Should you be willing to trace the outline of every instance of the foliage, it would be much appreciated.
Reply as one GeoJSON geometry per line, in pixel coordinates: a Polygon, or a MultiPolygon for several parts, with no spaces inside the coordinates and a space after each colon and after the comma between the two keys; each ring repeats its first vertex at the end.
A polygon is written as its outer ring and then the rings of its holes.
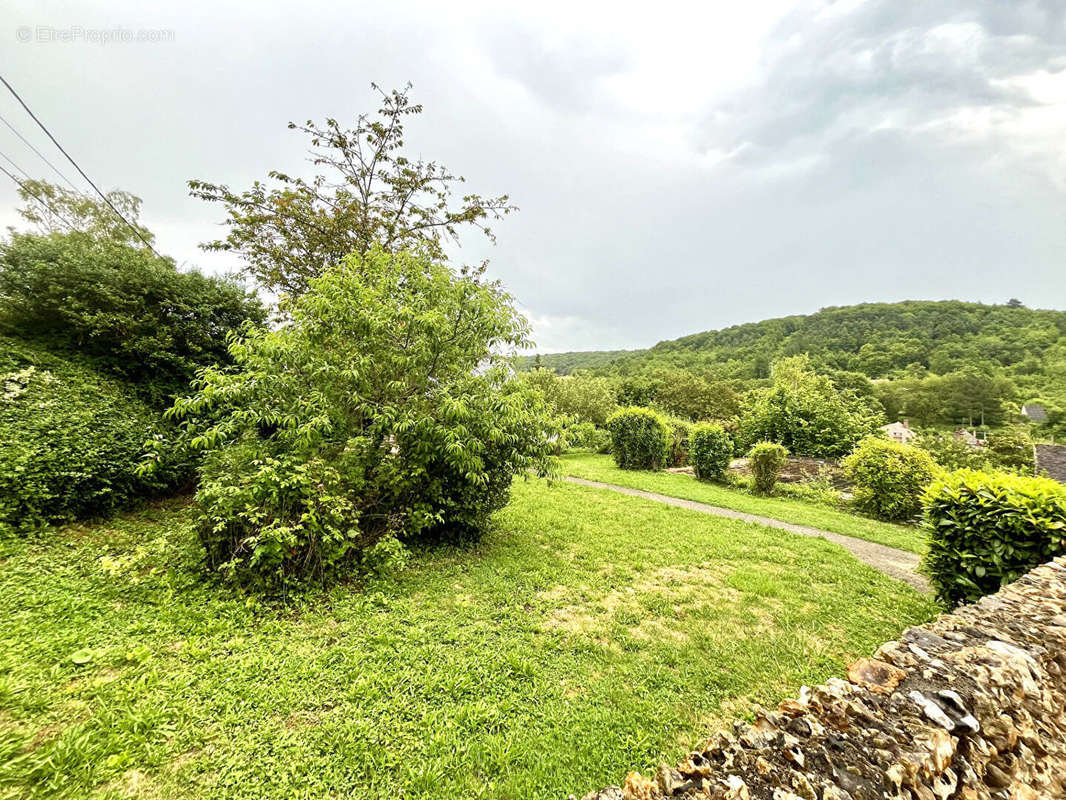
{"type": "Polygon", "coordinates": [[[1000,469],[1032,475],[1035,470],[1033,442],[1025,428],[1018,426],[1013,426],[1008,428],[1003,428],[990,434],[985,445],[991,462],[1000,469]]]}
{"type": "Polygon", "coordinates": [[[135,385],[140,395],[154,405],[169,404],[172,395],[184,392],[198,368],[229,362],[225,336],[246,323],[260,324],[266,312],[255,297],[230,280],[175,270],[172,260],[158,257],[146,249],[79,233],[39,235],[14,233],[0,245],[0,333],[32,341],[56,353],[77,353],[112,375],[135,385]]]}
{"type": "Polygon", "coordinates": [[[693,373],[681,370],[672,370],[656,374],[654,397],[654,403],[671,414],[691,420],[727,419],[736,415],[739,410],[739,401],[736,394],[727,382],[711,382],[693,373]]]}
{"type": "Polygon", "coordinates": [[[309,181],[273,169],[269,174],[275,187],[256,181],[248,191],[234,191],[227,186],[198,180],[188,182],[192,196],[225,206],[229,231],[225,238],[202,245],[205,249],[235,252],[244,258],[246,272],[269,290],[296,295],[308,290],[310,280],[341,262],[349,253],[366,254],[374,245],[391,252],[418,250],[437,260],[443,259],[445,240],[457,241],[460,227],[472,226],[492,238],[488,220],[497,220],[514,209],[506,196],[487,198],[464,192],[458,204],[452,203],[452,193],[464,180],[439,164],[403,154],[406,119],[422,112],[422,105],[410,103],[409,88],[385,92],[371,84],[383,103],[375,116],[360,114],[353,129],[344,129],[336,119],[288,125],[309,137],[313,166],[328,170],[309,181]]]}
{"type": "Polygon", "coordinates": [[[37,227],[38,232],[43,235],[77,232],[95,241],[138,248],[154,242],[154,234],[139,222],[142,199],[125,191],[117,190],[106,193],[107,203],[86,194],[61,187],[43,180],[27,179],[20,185],[18,192],[25,205],[18,210],[19,215],[37,227]],[[121,218],[113,208],[121,213],[121,218]]]}
{"type": "Polygon", "coordinates": [[[733,443],[731,438],[721,425],[712,423],[699,423],[693,427],[690,436],[689,459],[699,480],[710,481],[720,480],[729,466],[733,453],[733,443]]]}
{"type": "Polygon", "coordinates": [[[924,496],[925,522],[929,537],[929,548],[925,564],[939,600],[950,605],[979,598],[1016,579],[1032,568],[1066,552],[1066,487],[1050,479],[966,470],[960,470],[940,478],[930,486],[924,496]]]}
{"type": "Polygon", "coordinates": [[[612,438],[612,454],[617,465],[623,469],[657,470],[667,463],[671,453],[672,434],[670,421],[650,408],[629,407],[618,410],[608,419],[607,426],[612,438]]]}
{"type": "Polygon", "coordinates": [[[588,422],[578,422],[571,418],[564,418],[562,436],[563,443],[566,450],[589,450],[599,453],[611,453],[611,437],[609,432],[588,422]]]}
{"type": "Polygon", "coordinates": [[[799,356],[776,362],[773,371],[773,385],[768,389],[756,392],[750,405],[742,417],[736,438],[746,446],[758,441],[772,441],[782,444],[793,453],[815,457],[831,457],[841,455],[851,450],[860,438],[873,432],[882,420],[876,412],[849,392],[839,392],[827,377],[818,375],[812,370],[807,356],[799,356]]]}
{"type": "Polygon", "coordinates": [[[126,388],[95,373],[91,368],[50,355],[14,340],[0,341],[0,528],[24,531],[49,523],[106,514],[129,505],[136,499],[168,490],[185,480],[189,467],[165,452],[161,469],[148,479],[137,475],[136,466],[146,439],[161,432],[161,420],[126,388]]]}
{"type": "Polygon", "coordinates": [[[557,414],[568,416],[602,427],[608,418],[618,407],[614,389],[610,379],[580,373],[566,377],[559,377],[549,370],[537,369],[523,375],[523,379],[538,389],[557,414]]]}
{"type": "MultiPolygon", "coordinates": [[[[604,365],[602,352],[543,354],[543,365],[550,369],[564,363],[569,370],[595,366],[597,372],[636,375],[665,367],[699,371],[716,370],[726,378],[763,379],[772,361],[807,352],[818,371],[837,370],[861,373],[870,378],[901,378],[927,372],[940,376],[958,372],[990,376],[1055,375],[1055,368],[1066,356],[1066,312],[953,301],[906,301],[895,303],[870,303],[823,309],[814,314],[771,319],[691,335],[658,344],[648,349],[616,354],[604,365]]],[[[977,404],[967,403],[960,391],[954,394],[963,404],[956,411],[979,418],[982,404],[992,413],[999,396],[976,398],[977,404]]],[[[934,424],[909,412],[915,425],[934,424]]],[[[898,417],[895,409],[886,409],[893,418],[898,417]]]]}
{"type": "Polygon", "coordinates": [[[928,453],[940,467],[950,471],[961,469],[986,469],[991,466],[987,450],[980,447],[974,447],[957,438],[953,434],[934,430],[922,430],[914,441],[914,445],[928,453]]]}
{"type": "Polygon", "coordinates": [[[252,330],[230,344],[236,370],[208,369],[198,381],[195,396],[178,400],[173,412],[191,428],[193,445],[207,450],[199,493],[200,533],[209,566],[236,581],[273,591],[338,576],[359,565],[367,550],[391,535],[409,541],[437,534],[476,536],[485,529],[490,515],[505,504],[514,474],[550,471],[550,438],[559,432],[539,394],[515,378],[504,353],[526,343],[527,324],[498,284],[484,281],[478,272],[457,274],[424,254],[390,253],[377,247],[312,280],[306,293],[285,303],[289,324],[275,330],[252,330]]]}
{"type": "Polygon", "coordinates": [[[692,424],[687,420],[676,417],[665,417],[668,424],[668,447],[665,467],[684,467],[688,462],[689,440],[692,424]]]}
{"type": "Polygon", "coordinates": [[[922,449],[877,437],[868,437],[860,442],[854,451],[842,462],[846,475],[855,485],[854,500],[859,509],[878,518],[893,521],[906,521],[915,518],[920,513],[922,493],[937,473],[937,465],[929,454],[922,449]]]}
{"type": "Polygon", "coordinates": [[[777,443],[764,441],[755,443],[747,454],[755,484],[755,488],[758,493],[767,495],[772,492],[780,473],[788,458],[790,452],[785,447],[777,443]]]}

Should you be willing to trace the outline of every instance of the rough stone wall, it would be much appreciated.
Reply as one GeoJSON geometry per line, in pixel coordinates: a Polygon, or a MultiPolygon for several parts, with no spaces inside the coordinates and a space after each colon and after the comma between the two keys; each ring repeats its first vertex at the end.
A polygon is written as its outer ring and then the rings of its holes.
{"type": "Polygon", "coordinates": [[[583,800],[660,800],[664,798],[709,798],[736,800],[872,800],[876,798],[946,800],[1066,798],[1066,557],[1037,568],[996,594],[942,616],[927,626],[908,629],[899,640],[884,644],[871,659],[861,659],[850,666],[847,680],[835,678],[816,688],[803,687],[797,700],[785,700],[775,712],[757,709],[754,724],[736,723],[732,732],[720,733],[675,768],[662,767],[653,779],[631,772],[623,785],[587,794],[583,800]]]}

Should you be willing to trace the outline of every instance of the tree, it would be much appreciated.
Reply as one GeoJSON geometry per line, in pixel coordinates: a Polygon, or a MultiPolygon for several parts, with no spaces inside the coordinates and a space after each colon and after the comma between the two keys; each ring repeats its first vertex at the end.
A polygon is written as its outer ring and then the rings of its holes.
{"type": "Polygon", "coordinates": [[[512,478],[531,469],[545,475],[552,468],[550,439],[558,431],[539,393],[515,377],[507,354],[526,343],[528,324],[498,284],[484,281],[479,271],[455,272],[426,254],[392,253],[376,247],[363,256],[354,255],[308,284],[308,292],[284,301],[288,324],[274,330],[255,329],[232,345],[236,369],[208,369],[198,381],[196,394],[176,402],[173,414],[184,421],[193,445],[206,451],[197,500],[201,510],[200,533],[210,567],[239,582],[277,591],[305,580],[322,580],[362,566],[377,552],[440,530],[475,535],[483,531],[491,514],[506,503],[512,478]]]}
{"type": "Polygon", "coordinates": [[[728,383],[720,382],[714,383],[683,369],[659,373],[654,399],[657,404],[670,413],[692,420],[728,419],[736,415],[739,410],[738,398],[728,383]]]}
{"type": "Polygon", "coordinates": [[[20,185],[18,192],[25,205],[17,211],[25,219],[36,226],[40,234],[79,232],[97,241],[104,241],[138,248],[154,241],[154,235],[139,222],[142,199],[125,191],[117,190],[106,193],[107,202],[102,201],[88,195],[63,188],[42,180],[28,179],[20,185]],[[121,212],[121,217],[107,203],[108,202],[121,212]]]}
{"type": "Polygon", "coordinates": [[[737,439],[745,446],[761,441],[780,443],[794,454],[817,457],[834,457],[849,452],[862,437],[873,432],[882,420],[880,414],[850,393],[837,391],[829,378],[813,372],[808,356],[797,356],[775,362],[773,369],[773,385],[769,389],[756,392],[739,425],[737,439]]]}
{"type": "Polygon", "coordinates": [[[336,119],[288,126],[310,137],[312,165],[328,170],[308,181],[276,170],[267,174],[277,184],[272,189],[257,180],[250,189],[237,192],[224,185],[193,179],[189,184],[192,196],[225,206],[229,231],[225,238],[202,245],[205,249],[237,252],[245,259],[245,271],[270,290],[297,295],[307,290],[310,280],[342,261],[350,252],[364,255],[375,245],[386,251],[424,250],[431,259],[442,259],[445,239],[457,241],[460,228],[471,225],[494,239],[488,224],[515,209],[506,195],[488,198],[468,193],[453,205],[453,189],[465,180],[437,163],[404,155],[404,125],[408,117],[422,113],[422,106],[410,103],[408,86],[387,93],[372,84],[383,100],[376,119],[367,114],[358,116],[354,129],[344,129],[336,119]]]}

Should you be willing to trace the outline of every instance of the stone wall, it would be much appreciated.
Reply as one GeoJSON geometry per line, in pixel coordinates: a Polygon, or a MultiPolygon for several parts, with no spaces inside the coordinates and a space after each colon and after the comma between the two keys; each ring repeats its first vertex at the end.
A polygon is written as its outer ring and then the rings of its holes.
{"type": "Polygon", "coordinates": [[[585,800],[660,800],[664,798],[715,798],[735,800],[872,800],[876,798],[912,798],[923,800],[998,798],[1017,800],[1066,797],[1066,557],[1037,568],[994,595],[939,618],[927,626],[908,629],[899,640],[884,644],[871,659],[860,659],[849,668],[847,680],[835,678],[816,688],[803,687],[797,699],[784,701],[775,712],[756,709],[754,724],[736,723],[732,732],[720,733],[675,768],[662,767],[652,779],[630,772],[623,785],[585,794],[585,800]]]}

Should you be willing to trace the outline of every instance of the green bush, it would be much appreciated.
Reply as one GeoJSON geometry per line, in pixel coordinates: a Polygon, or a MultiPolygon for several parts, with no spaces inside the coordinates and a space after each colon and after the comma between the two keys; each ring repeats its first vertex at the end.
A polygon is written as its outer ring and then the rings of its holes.
{"type": "Polygon", "coordinates": [[[745,447],[759,441],[779,442],[795,454],[814,457],[835,457],[847,453],[865,436],[874,432],[882,422],[882,414],[872,399],[856,396],[852,391],[839,391],[828,377],[815,373],[806,356],[796,356],[775,362],[773,368],[773,384],[770,388],[753,392],[739,422],[737,439],[745,447]]]}
{"type": "Polygon", "coordinates": [[[608,431],[588,422],[577,422],[572,418],[564,418],[562,434],[559,440],[562,450],[588,450],[599,453],[610,453],[611,437],[608,431]]]}
{"type": "Polygon", "coordinates": [[[926,491],[923,500],[929,546],[924,565],[940,600],[949,605],[977,599],[1016,579],[1034,567],[1066,552],[1066,487],[1050,479],[966,470],[962,470],[937,478],[926,491]]]}
{"type": "Polygon", "coordinates": [[[694,426],[690,435],[689,454],[689,461],[693,467],[697,478],[706,481],[720,480],[729,466],[733,452],[733,444],[730,436],[720,425],[712,423],[701,423],[694,426]]]}
{"type": "Polygon", "coordinates": [[[361,570],[379,570],[378,555],[399,553],[390,539],[407,542],[433,537],[476,538],[507,499],[513,477],[531,470],[550,473],[553,438],[561,433],[540,392],[515,377],[505,353],[526,344],[527,324],[497,284],[484,281],[479,274],[457,273],[426,256],[373,250],[364,257],[354,256],[310,282],[308,291],[284,304],[289,323],[274,330],[252,330],[230,346],[236,369],[207,369],[197,383],[198,393],[175,403],[174,412],[196,432],[191,444],[206,450],[197,499],[200,510],[199,530],[209,566],[230,581],[271,592],[285,592],[307,581],[319,582],[361,570]]]}
{"type": "Polygon", "coordinates": [[[103,377],[89,367],[62,359],[18,342],[0,340],[0,527],[21,532],[46,524],[104,515],[129,505],[138,498],[167,491],[187,478],[189,467],[165,456],[162,467],[148,478],[140,476],[136,470],[146,441],[164,428],[161,417],[121,385],[103,377]]]}
{"type": "Polygon", "coordinates": [[[997,468],[1027,475],[1034,475],[1035,465],[1034,444],[1027,431],[1020,425],[995,431],[988,436],[985,448],[992,463],[997,468]]]}
{"type": "Polygon", "coordinates": [[[689,438],[692,424],[686,420],[675,417],[667,417],[669,432],[668,454],[665,466],[670,467],[682,467],[688,463],[689,438]]]}
{"type": "Polygon", "coordinates": [[[922,494],[937,472],[937,465],[927,451],[893,441],[869,436],[860,442],[856,449],[841,462],[846,475],[855,486],[854,501],[857,507],[864,512],[884,520],[903,521],[916,517],[920,513],[922,494]]]}
{"type": "Polygon", "coordinates": [[[608,419],[607,426],[612,438],[612,451],[616,464],[623,469],[659,470],[669,460],[672,437],[670,422],[660,414],[648,408],[630,407],[619,410],[608,419]]]}
{"type": "Polygon", "coordinates": [[[75,354],[113,377],[135,386],[139,395],[158,407],[169,405],[174,395],[186,392],[191,379],[202,366],[229,363],[227,335],[247,322],[262,324],[267,312],[254,296],[229,279],[176,270],[172,260],[158,257],[144,248],[78,233],[40,235],[16,233],[0,245],[0,333],[36,343],[57,354],[75,354]]]}
{"type": "Polygon", "coordinates": [[[961,469],[988,469],[991,465],[987,449],[983,447],[974,447],[957,438],[951,433],[929,430],[922,431],[913,444],[928,453],[940,467],[950,471],[961,469]]]}
{"type": "Polygon", "coordinates": [[[785,447],[779,444],[770,442],[757,442],[747,454],[753,476],[756,491],[761,494],[770,494],[773,490],[782,468],[786,463],[789,453],[785,447]]]}

